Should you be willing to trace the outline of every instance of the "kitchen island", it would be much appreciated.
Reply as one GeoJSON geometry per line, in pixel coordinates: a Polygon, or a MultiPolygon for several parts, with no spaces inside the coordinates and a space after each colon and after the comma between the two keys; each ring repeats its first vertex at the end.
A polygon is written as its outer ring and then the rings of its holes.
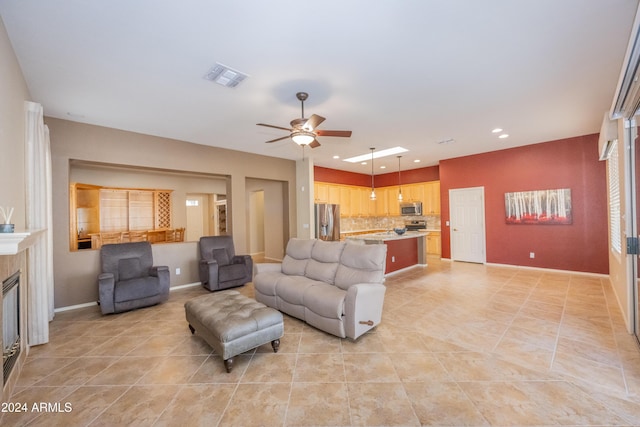
{"type": "Polygon", "coordinates": [[[408,231],[401,235],[391,231],[389,232],[380,232],[367,234],[353,235],[346,238],[350,240],[358,240],[362,241],[366,244],[387,244],[387,253],[385,274],[387,274],[417,265],[427,266],[426,247],[426,238],[429,232],[413,231],[408,231]]]}

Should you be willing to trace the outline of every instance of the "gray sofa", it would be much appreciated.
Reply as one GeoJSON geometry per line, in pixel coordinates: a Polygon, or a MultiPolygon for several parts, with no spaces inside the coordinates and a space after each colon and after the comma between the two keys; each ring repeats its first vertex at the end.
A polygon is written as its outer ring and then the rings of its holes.
{"type": "Polygon", "coordinates": [[[369,245],[347,242],[328,242],[320,240],[294,238],[288,242],[283,263],[255,264],[253,280],[256,300],[292,316],[298,318],[315,327],[329,333],[343,338],[347,337],[354,340],[381,322],[383,303],[386,288],[383,283],[387,247],[383,244],[369,245]]]}

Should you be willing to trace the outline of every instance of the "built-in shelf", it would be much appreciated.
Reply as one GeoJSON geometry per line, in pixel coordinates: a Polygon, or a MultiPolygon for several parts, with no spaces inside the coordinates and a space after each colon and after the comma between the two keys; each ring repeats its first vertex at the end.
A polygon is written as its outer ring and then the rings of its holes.
{"type": "Polygon", "coordinates": [[[36,242],[40,235],[44,233],[46,229],[38,229],[36,230],[31,230],[17,231],[13,233],[0,233],[0,255],[14,255],[19,253],[31,246],[36,242]]]}

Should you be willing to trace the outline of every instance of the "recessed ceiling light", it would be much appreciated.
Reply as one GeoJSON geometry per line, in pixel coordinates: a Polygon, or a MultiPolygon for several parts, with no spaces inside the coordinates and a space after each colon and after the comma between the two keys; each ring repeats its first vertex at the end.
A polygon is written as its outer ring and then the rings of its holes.
{"type": "Polygon", "coordinates": [[[367,162],[362,162],[359,164],[363,165],[367,165],[367,162]]]}
{"type": "Polygon", "coordinates": [[[339,155],[335,155],[334,154],[333,159],[338,159],[341,157],[339,155]]]}
{"type": "Polygon", "coordinates": [[[492,133],[498,133],[503,131],[503,129],[501,128],[496,128],[492,130],[492,133]]]}
{"type": "MultiPolygon", "coordinates": [[[[373,156],[374,159],[397,154],[402,153],[408,151],[407,149],[398,146],[393,148],[382,150],[374,151],[373,156]]],[[[370,151],[369,153],[349,158],[343,160],[352,163],[360,162],[364,160],[368,160],[372,158],[372,154],[370,151]]]]}
{"type": "Polygon", "coordinates": [[[416,159],[415,161],[414,159],[414,163],[420,163],[420,159],[416,159]]]}
{"type": "Polygon", "coordinates": [[[386,166],[382,165],[381,167],[380,165],[380,169],[386,169],[386,166]]]}
{"type": "Polygon", "coordinates": [[[503,134],[499,135],[499,137],[500,139],[504,139],[509,137],[509,134],[503,134]]]}

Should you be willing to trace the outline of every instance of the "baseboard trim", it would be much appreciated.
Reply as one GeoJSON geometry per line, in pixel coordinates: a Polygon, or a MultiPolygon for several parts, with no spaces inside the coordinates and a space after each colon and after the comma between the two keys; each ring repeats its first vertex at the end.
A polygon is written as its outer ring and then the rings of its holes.
{"type": "MultiPolygon", "coordinates": [[[[90,307],[98,305],[98,301],[92,302],[63,307],[55,308],[54,313],[66,312],[67,311],[90,307]]],[[[174,291],[193,287],[202,285],[200,281],[192,283],[170,287],[170,292],[174,291]]]]}
{"type": "Polygon", "coordinates": [[[610,278],[609,274],[598,273],[577,271],[569,270],[555,269],[539,267],[526,266],[505,264],[495,263],[486,263],[483,265],[489,266],[511,268],[523,269],[528,270],[541,271],[559,273],[580,275],[591,276],[602,278],[610,278]]]}
{"type": "Polygon", "coordinates": [[[192,282],[194,283],[185,284],[172,287],[170,287],[170,292],[177,290],[179,290],[193,287],[197,286],[201,286],[203,284],[200,282],[192,282]]]}
{"type": "Polygon", "coordinates": [[[411,266],[410,266],[394,271],[389,273],[385,273],[384,277],[389,277],[415,268],[418,267],[426,268],[429,264],[416,264],[411,266]]]}
{"type": "Polygon", "coordinates": [[[98,303],[96,302],[89,302],[91,303],[86,303],[69,306],[62,307],[54,309],[54,313],[64,312],[77,309],[90,307],[98,305],[98,303]]]}

